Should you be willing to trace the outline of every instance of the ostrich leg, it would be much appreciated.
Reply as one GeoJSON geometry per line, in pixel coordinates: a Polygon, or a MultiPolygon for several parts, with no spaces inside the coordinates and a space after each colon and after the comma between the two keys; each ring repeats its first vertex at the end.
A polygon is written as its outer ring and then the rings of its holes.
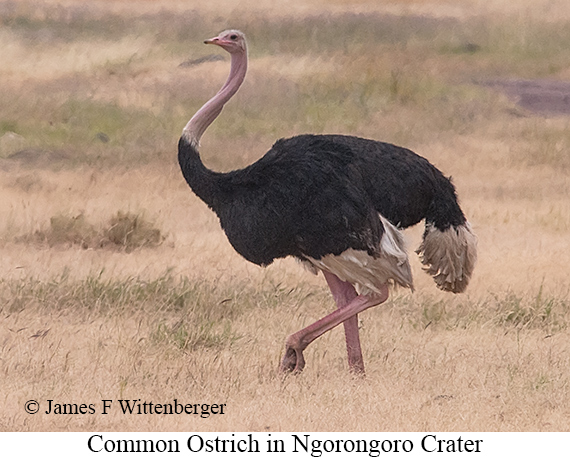
{"type": "Polygon", "coordinates": [[[323,334],[340,324],[354,317],[353,322],[348,324],[347,346],[349,353],[349,363],[356,363],[350,368],[363,374],[364,369],[358,336],[357,314],[369,308],[383,303],[388,297],[388,287],[384,285],[383,293],[378,295],[357,295],[349,301],[352,293],[345,283],[332,274],[330,280],[334,285],[330,288],[341,297],[340,302],[346,304],[323,318],[301,330],[289,336],[286,341],[286,351],[280,366],[281,372],[301,372],[305,364],[303,351],[310,343],[323,334]],[[360,358],[360,367],[358,368],[358,358],[360,358]]]}
{"type": "MultiPolygon", "coordinates": [[[[364,373],[364,366],[359,335],[358,320],[358,315],[355,315],[343,322],[345,334],[349,368],[353,373],[364,373]]],[[[348,305],[354,299],[358,296],[356,291],[352,284],[342,281],[335,275],[329,272],[323,271],[324,275],[338,308],[342,308],[348,305]]]]}

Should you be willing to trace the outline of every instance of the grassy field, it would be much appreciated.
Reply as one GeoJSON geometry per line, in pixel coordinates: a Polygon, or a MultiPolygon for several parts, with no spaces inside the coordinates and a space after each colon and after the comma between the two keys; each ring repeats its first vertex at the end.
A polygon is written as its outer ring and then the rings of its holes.
{"type": "MultiPolygon", "coordinates": [[[[484,82],[507,79],[570,79],[570,8],[566,1],[449,1],[395,0],[387,4],[353,0],[288,2],[287,7],[257,0],[208,2],[120,1],[0,1],[0,292],[0,431],[168,430],[224,431],[570,431],[570,117],[532,114],[484,82]],[[472,284],[463,296],[440,293],[411,253],[417,292],[394,291],[387,304],[360,315],[367,378],[355,378],[348,373],[342,329],[334,329],[306,349],[307,367],[301,376],[280,377],[277,370],[286,336],[335,309],[322,277],[314,277],[289,258],[263,269],[247,263],[231,249],[214,214],[190,192],[178,169],[176,143],[186,121],[224,82],[230,62],[210,59],[224,53],[200,43],[228,27],[240,28],[249,36],[250,68],[246,82],[202,140],[202,156],[209,167],[222,171],[244,166],[261,157],[277,138],[308,132],[354,134],[413,148],[453,178],[464,210],[479,238],[479,260],[472,284]],[[226,403],[225,414],[206,417],[100,414],[102,400],[139,399],[165,404],[175,398],[184,403],[226,403]],[[43,413],[49,402],[95,404],[96,414],[58,415],[43,413]],[[23,404],[32,398],[40,402],[40,414],[27,415],[23,404]]],[[[421,226],[405,232],[411,251],[420,244],[421,226]]]]}

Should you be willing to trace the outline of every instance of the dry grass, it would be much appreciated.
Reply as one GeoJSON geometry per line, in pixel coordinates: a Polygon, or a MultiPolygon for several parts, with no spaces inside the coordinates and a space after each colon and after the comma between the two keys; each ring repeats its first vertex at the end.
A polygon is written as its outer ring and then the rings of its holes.
{"type": "Polygon", "coordinates": [[[50,218],[48,228],[37,230],[33,233],[17,237],[16,241],[23,243],[34,244],[41,246],[45,245],[51,248],[56,247],[69,247],[78,246],[84,249],[91,249],[116,248],[121,249],[128,253],[136,249],[144,247],[157,247],[164,238],[159,229],[140,215],[120,212],[112,216],[104,227],[97,227],[86,220],[84,214],[79,214],[75,216],[57,215],[50,218]]]}
{"type": "MultiPolygon", "coordinates": [[[[263,1],[219,2],[188,8],[187,2],[98,2],[87,5],[70,2],[0,2],[2,58],[0,100],[0,338],[0,430],[81,430],[426,431],[568,431],[570,422],[569,331],[570,140],[569,118],[535,116],[478,82],[494,78],[568,78],[570,65],[570,10],[566,2],[396,1],[384,7],[367,1],[294,1],[281,8],[263,1]],[[367,379],[355,379],[347,373],[342,330],[334,330],[307,348],[307,367],[302,376],[281,378],[276,370],[285,337],[334,308],[321,277],[310,276],[290,258],[263,270],[246,263],[229,246],[214,215],[188,190],[176,165],[176,138],[187,119],[225,79],[228,62],[208,62],[185,68],[178,64],[216,52],[199,42],[229,25],[243,28],[250,38],[251,67],[246,83],[203,139],[204,161],[218,171],[241,167],[260,157],[276,138],[303,132],[344,132],[402,144],[422,154],[455,179],[463,207],[479,236],[480,256],[473,282],[465,296],[440,294],[413,258],[417,293],[395,292],[389,304],[361,315],[367,379]],[[106,415],[27,415],[22,407],[27,400],[96,404],[122,398],[228,404],[226,414],[207,418],[106,415]],[[111,239],[121,247],[108,249],[111,239]]],[[[419,245],[421,227],[408,232],[410,249],[419,245]]]]}

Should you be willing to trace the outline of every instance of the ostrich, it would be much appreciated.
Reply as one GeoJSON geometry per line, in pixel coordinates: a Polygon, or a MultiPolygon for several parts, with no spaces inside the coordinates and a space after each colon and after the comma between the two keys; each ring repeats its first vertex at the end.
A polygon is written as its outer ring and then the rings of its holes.
{"type": "Polygon", "coordinates": [[[387,301],[390,285],[413,289],[411,269],[400,230],[426,219],[423,239],[417,253],[440,289],[457,293],[466,290],[476,259],[476,238],[458,203],[454,186],[442,173],[425,159],[407,149],[383,142],[343,135],[303,135],[278,140],[262,158],[245,168],[225,173],[213,172],[202,163],[198,150],[200,138],[244,81],[247,68],[247,48],[244,34],[237,30],[227,30],[204,43],[218,45],[231,54],[231,69],[228,79],[218,93],[200,108],[184,128],[178,146],[178,159],[184,177],[194,193],[216,213],[231,245],[244,259],[265,267],[276,259],[293,256],[315,274],[322,272],[337,306],[335,311],[287,338],[285,352],[279,368],[283,372],[300,372],[305,366],[303,351],[314,340],[342,322],[344,326],[349,367],[352,372],[365,373],[359,336],[358,313],[387,301]]]}

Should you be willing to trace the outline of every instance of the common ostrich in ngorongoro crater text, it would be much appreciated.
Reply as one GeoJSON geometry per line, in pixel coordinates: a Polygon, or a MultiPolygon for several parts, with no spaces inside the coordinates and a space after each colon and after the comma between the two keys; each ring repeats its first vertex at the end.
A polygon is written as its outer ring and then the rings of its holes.
{"type": "Polygon", "coordinates": [[[425,268],[441,290],[459,293],[466,289],[476,261],[476,238],[458,203],[455,189],[450,180],[424,158],[407,149],[383,142],[343,135],[303,135],[278,140],[262,158],[243,169],[222,173],[209,170],[202,162],[198,150],[200,137],[244,81],[247,68],[247,48],[244,34],[236,30],[228,30],[204,43],[218,45],[231,54],[231,71],[223,87],[188,122],[179,141],[179,162],[185,179],[192,189],[217,215],[231,245],[248,261],[266,267],[276,259],[293,255],[313,273],[322,272],[337,304],[335,311],[287,338],[285,354],[279,368],[284,372],[300,372],[305,365],[303,351],[314,340],[340,323],[344,323],[349,367],[356,373],[364,373],[357,314],[385,302],[389,294],[388,285],[395,285],[414,289],[408,257],[400,231],[425,219],[423,241],[417,251],[425,268]]]}

